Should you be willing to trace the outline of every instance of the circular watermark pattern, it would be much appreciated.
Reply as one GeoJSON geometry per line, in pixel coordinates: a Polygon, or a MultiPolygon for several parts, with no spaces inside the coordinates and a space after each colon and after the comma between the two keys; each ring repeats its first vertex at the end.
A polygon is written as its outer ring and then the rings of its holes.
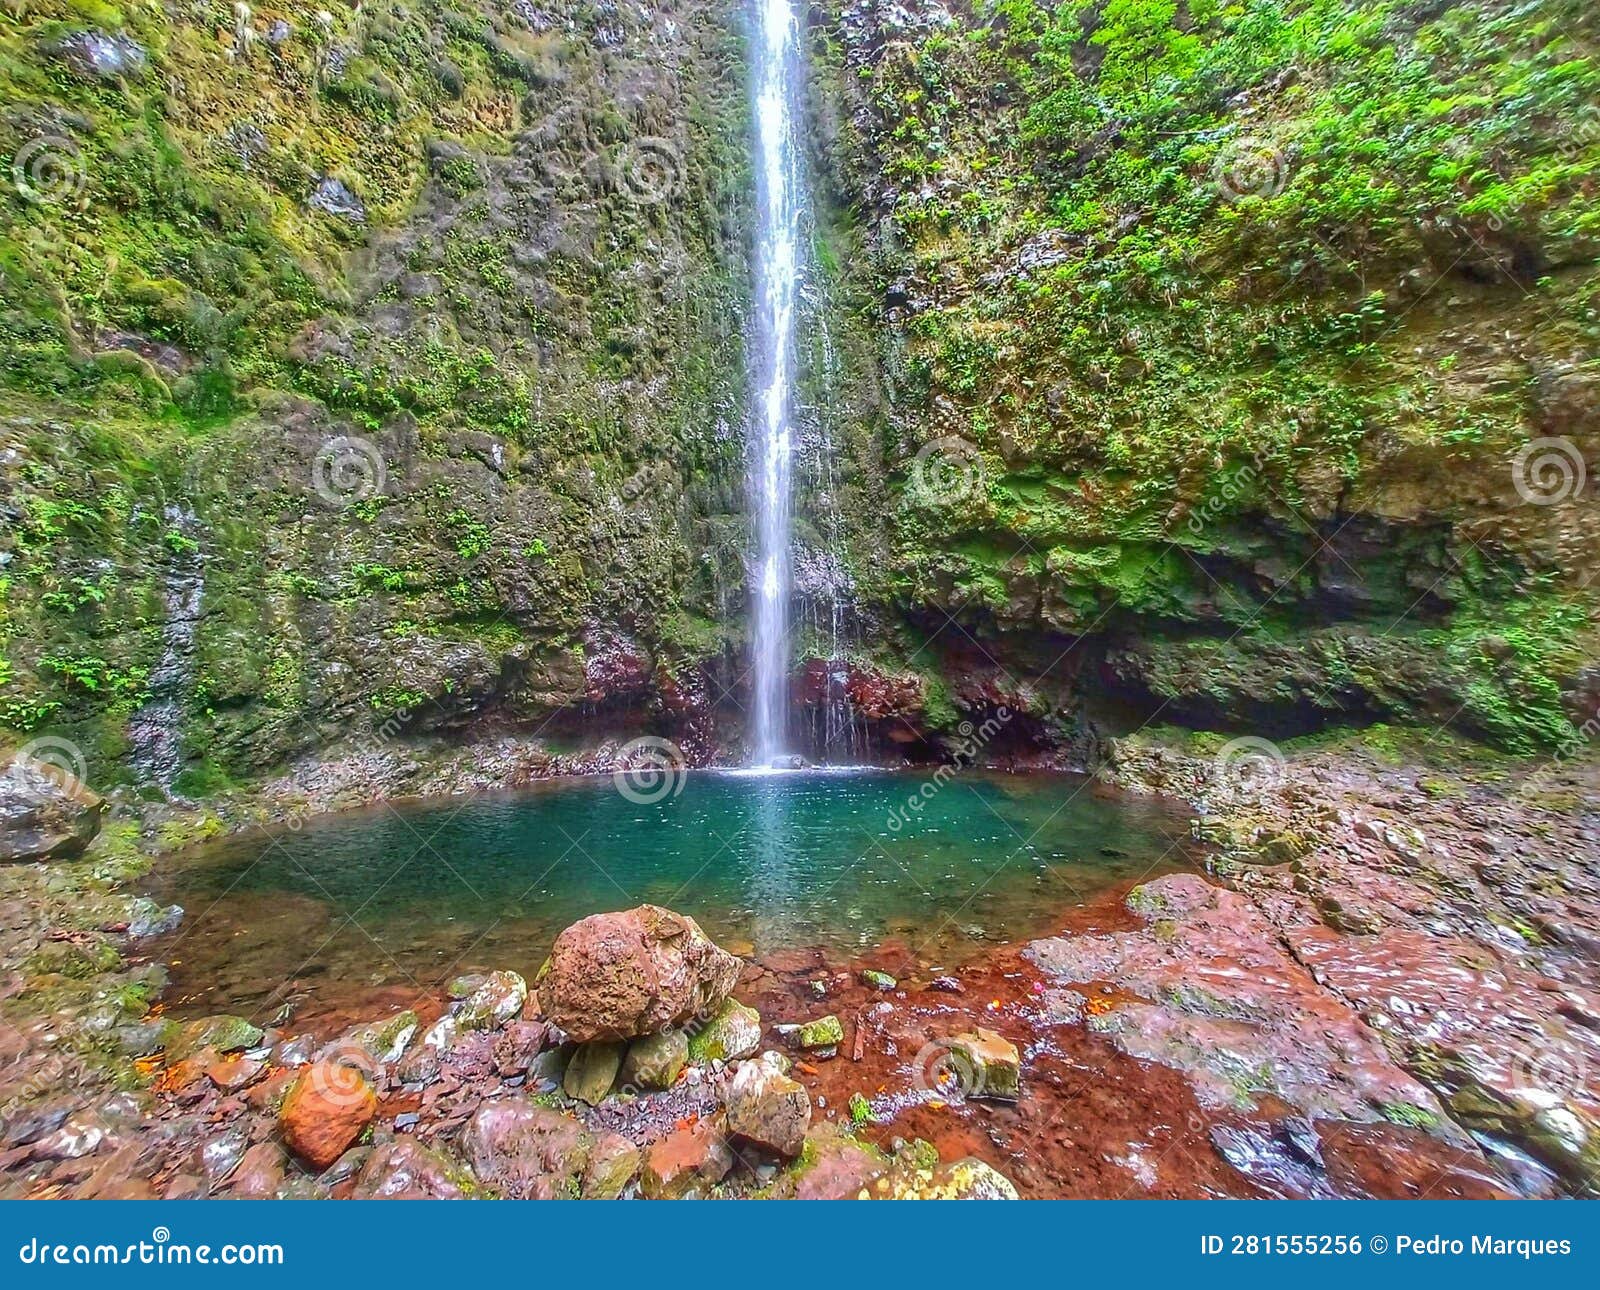
{"type": "Polygon", "coordinates": [[[645,136],[628,143],[623,150],[620,163],[621,186],[624,194],[640,204],[655,204],[666,200],[676,194],[683,182],[682,161],[677,148],[670,140],[657,136],[645,136]]]}
{"type": "Polygon", "coordinates": [[[987,1088],[983,1070],[964,1050],[945,1041],[936,1040],[928,1043],[918,1052],[913,1062],[913,1081],[918,1088],[949,1101],[960,1102],[972,1098],[982,1098],[987,1088]]]}
{"type": "Polygon", "coordinates": [[[1228,202],[1236,202],[1248,197],[1274,198],[1283,192],[1289,180],[1288,162],[1282,151],[1270,141],[1256,137],[1244,137],[1231,141],[1219,154],[1212,169],[1212,180],[1222,197],[1228,202]]]}
{"type": "Polygon", "coordinates": [[[12,177],[15,188],[25,200],[42,205],[57,204],[77,196],[85,187],[87,172],[83,155],[73,141],[61,136],[47,135],[32,139],[17,150],[12,160],[12,177]]]}
{"type": "Polygon", "coordinates": [[[21,746],[0,775],[25,797],[34,800],[41,800],[62,792],[76,794],[87,790],[87,762],[81,749],[69,740],[54,736],[43,736],[21,746]]]}
{"type": "Polygon", "coordinates": [[[320,1052],[316,1060],[307,1067],[305,1075],[309,1088],[324,1105],[341,1109],[360,1106],[372,1096],[377,1080],[377,1065],[372,1055],[363,1046],[345,1043],[333,1046],[320,1052]]]}
{"type": "Polygon", "coordinates": [[[1217,753],[1212,764],[1212,780],[1215,785],[1239,792],[1255,794],[1277,788],[1284,780],[1287,764],[1283,752],[1272,741],[1256,736],[1245,736],[1228,741],[1217,753]]]}
{"type": "Polygon", "coordinates": [[[170,1239],[171,1234],[169,1229],[165,1226],[158,1225],[151,1230],[152,1241],[158,1244],[166,1244],[170,1239]]]}
{"type": "Polygon", "coordinates": [[[1572,441],[1564,437],[1545,437],[1532,440],[1520,449],[1513,461],[1512,476],[1514,487],[1522,500],[1533,505],[1549,505],[1565,502],[1583,489],[1586,479],[1586,464],[1581,453],[1572,441]]]}
{"type": "Polygon", "coordinates": [[[337,436],[327,440],[321,447],[313,464],[312,477],[315,491],[327,504],[341,507],[356,504],[376,496],[382,492],[386,481],[386,469],[381,451],[369,440],[352,436],[337,436]]]}
{"type": "Polygon", "coordinates": [[[940,437],[923,445],[916,454],[911,471],[911,488],[921,501],[930,506],[952,506],[975,496],[981,491],[983,481],[982,461],[978,450],[973,444],[959,436],[940,437]]]}
{"type": "Polygon", "coordinates": [[[680,747],[670,740],[655,736],[643,736],[628,742],[617,754],[617,768],[613,776],[614,785],[622,796],[634,804],[649,805],[676,798],[682,793],[686,779],[687,761],[680,747]]]}
{"type": "Polygon", "coordinates": [[[1587,1060],[1583,1051],[1572,1043],[1562,1040],[1540,1039],[1521,1048],[1513,1056],[1510,1066],[1510,1074],[1515,1088],[1552,1094],[1563,1099],[1570,1098],[1587,1088],[1587,1060]]]}

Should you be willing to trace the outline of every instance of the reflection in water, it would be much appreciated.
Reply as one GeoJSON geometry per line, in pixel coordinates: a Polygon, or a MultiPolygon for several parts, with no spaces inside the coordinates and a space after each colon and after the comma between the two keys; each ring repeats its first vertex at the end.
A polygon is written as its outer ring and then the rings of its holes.
{"type": "Polygon", "coordinates": [[[561,928],[591,913],[653,901],[695,916],[712,935],[746,954],[815,947],[845,956],[897,937],[930,965],[953,965],[984,943],[1052,931],[1051,915],[1107,889],[1188,864],[1185,823],[1147,802],[1104,799],[1081,777],[962,774],[924,798],[918,776],[880,772],[696,773],[677,795],[631,801],[606,778],[544,785],[526,792],[329,816],[296,832],[244,834],[178,857],[155,876],[153,895],[183,904],[191,916],[158,953],[173,958],[184,1009],[249,1008],[288,993],[403,984],[432,991],[458,971],[507,966],[533,976],[561,928]]]}

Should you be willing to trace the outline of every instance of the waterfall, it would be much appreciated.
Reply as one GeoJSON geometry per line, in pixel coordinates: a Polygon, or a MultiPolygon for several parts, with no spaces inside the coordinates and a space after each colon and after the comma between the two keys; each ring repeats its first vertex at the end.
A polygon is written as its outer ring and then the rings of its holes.
{"type": "Polygon", "coordinates": [[[203,560],[192,536],[199,525],[193,511],[169,505],[164,512],[170,530],[188,542],[174,545],[163,580],[164,620],[161,657],[149,680],[149,699],[129,720],[130,763],[141,783],[151,783],[170,795],[172,783],[182,768],[181,730],[184,704],[192,687],[195,637],[204,589],[203,560]]]}
{"type": "Polygon", "coordinates": [[[751,384],[759,393],[752,420],[751,490],[756,516],[757,555],[753,577],[754,620],[753,641],[754,701],[752,738],[757,765],[770,765],[785,752],[788,706],[788,611],[791,581],[791,473],[793,450],[791,419],[796,361],[795,324],[801,249],[801,164],[796,128],[799,70],[799,24],[792,0],[756,0],[759,10],[755,84],[756,162],[758,229],[755,270],[756,312],[751,384]]]}

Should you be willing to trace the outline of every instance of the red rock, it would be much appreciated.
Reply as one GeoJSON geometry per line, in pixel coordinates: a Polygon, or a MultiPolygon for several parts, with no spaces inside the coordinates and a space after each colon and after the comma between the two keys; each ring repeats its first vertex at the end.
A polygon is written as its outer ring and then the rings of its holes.
{"type": "Polygon", "coordinates": [[[464,1171],[438,1152],[429,1149],[409,1138],[402,1139],[376,1148],[363,1165],[354,1182],[353,1195],[360,1199],[458,1199],[465,1195],[462,1185],[464,1171]]]}
{"type": "Polygon", "coordinates": [[[368,1073],[359,1067],[335,1058],[323,1058],[304,1068],[285,1098],[277,1119],[285,1143],[295,1154],[319,1172],[329,1167],[353,1144],[376,1115],[377,1096],[368,1073]]]}
{"type": "Polygon", "coordinates": [[[287,1158],[281,1148],[276,1143],[268,1141],[255,1144],[246,1151],[233,1178],[230,1194],[239,1199],[269,1199],[275,1197],[283,1183],[287,1158]]]}
{"type": "Polygon", "coordinates": [[[559,935],[537,985],[542,1014],[575,1041],[618,1040],[654,1033],[709,1014],[731,993],[742,968],[741,961],[715,945],[692,919],[656,906],[644,905],[628,911],[596,915],[577,922],[559,935]]]}
{"type": "Polygon", "coordinates": [[[650,1146],[646,1152],[640,1187],[642,1195],[648,1199],[678,1199],[693,1193],[702,1194],[726,1176],[733,1166],[733,1153],[727,1141],[722,1120],[714,1118],[702,1120],[674,1131],[650,1146]]]}

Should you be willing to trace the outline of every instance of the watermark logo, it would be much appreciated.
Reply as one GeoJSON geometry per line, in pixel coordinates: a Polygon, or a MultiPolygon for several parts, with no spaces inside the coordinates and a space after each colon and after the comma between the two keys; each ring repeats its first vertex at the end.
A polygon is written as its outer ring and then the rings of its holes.
{"type": "Polygon", "coordinates": [[[80,748],[69,740],[54,736],[41,736],[18,749],[9,765],[0,771],[0,776],[25,797],[34,800],[42,800],[63,792],[72,795],[87,791],[88,764],[80,748]]]}
{"type": "Polygon", "coordinates": [[[973,444],[959,436],[940,437],[923,445],[916,454],[911,471],[911,487],[914,494],[926,505],[937,507],[955,505],[979,494],[983,484],[982,460],[978,450],[973,444]]]}
{"type": "Polygon", "coordinates": [[[27,201],[41,205],[57,204],[75,197],[82,192],[87,180],[86,165],[82,154],[74,142],[62,136],[48,135],[35,138],[22,145],[14,155],[12,163],[12,179],[17,192],[27,201]]]}
{"type": "Polygon", "coordinates": [[[1244,137],[1231,142],[1219,154],[1212,169],[1212,181],[1225,201],[1237,202],[1249,197],[1269,199],[1283,193],[1289,179],[1289,166],[1283,152],[1270,141],[1255,137],[1244,137]]]}
{"type": "Polygon", "coordinates": [[[381,451],[369,440],[353,436],[337,436],[329,439],[322,445],[313,464],[312,479],[315,492],[329,505],[343,507],[356,504],[381,494],[386,483],[386,469],[381,451]]]}
{"type": "Polygon", "coordinates": [[[651,805],[676,798],[682,793],[686,780],[688,765],[681,748],[670,740],[655,736],[642,736],[631,741],[618,751],[613,781],[618,792],[629,801],[641,805],[651,805]]]}
{"type": "Polygon", "coordinates": [[[1586,466],[1583,456],[1572,441],[1564,437],[1546,437],[1532,440],[1521,448],[1514,459],[1512,469],[1513,485],[1523,501],[1533,505],[1543,506],[1565,502],[1583,489],[1586,479],[1586,466]]]}
{"type": "Polygon", "coordinates": [[[1254,736],[1246,736],[1230,740],[1219,750],[1213,760],[1211,778],[1214,785],[1240,793],[1257,794],[1273,790],[1282,784],[1286,776],[1287,762],[1281,750],[1269,740],[1254,736]]]}
{"type": "Polygon", "coordinates": [[[682,161],[677,148],[670,140],[657,136],[645,136],[628,143],[623,149],[620,165],[621,188],[624,195],[641,205],[657,204],[675,195],[684,183],[682,161]]]}
{"type": "Polygon", "coordinates": [[[378,1074],[377,1065],[372,1055],[362,1046],[355,1044],[338,1044],[320,1052],[317,1059],[306,1068],[305,1078],[310,1092],[325,1106],[342,1109],[360,1107],[372,1097],[378,1074]]]}
{"type": "Polygon", "coordinates": [[[925,1044],[913,1060],[913,1083],[921,1090],[948,1101],[957,1102],[984,1097],[986,1083],[983,1068],[962,1048],[939,1039],[925,1044]]]}
{"type": "Polygon", "coordinates": [[[1519,1049],[1513,1056],[1510,1066],[1510,1075],[1514,1088],[1551,1094],[1564,1099],[1571,1098],[1586,1089],[1588,1072],[1586,1056],[1581,1049],[1569,1042],[1542,1037],[1519,1049]]]}

